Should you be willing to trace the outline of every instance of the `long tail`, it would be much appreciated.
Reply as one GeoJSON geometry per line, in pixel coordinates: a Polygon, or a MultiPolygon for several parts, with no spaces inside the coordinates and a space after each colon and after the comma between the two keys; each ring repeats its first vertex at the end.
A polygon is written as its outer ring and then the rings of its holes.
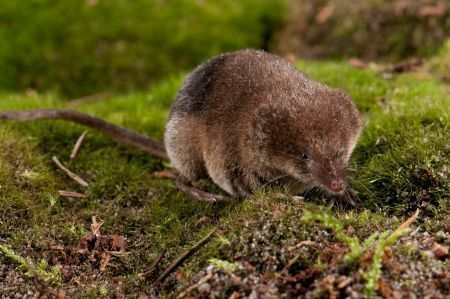
{"type": "Polygon", "coordinates": [[[99,118],[87,114],[72,110],[56,109],[38,109],[36,110],[10,111],[4,111],[0,112],[0,120],[10,120],[23,122],[28,121],[46,119],[54,119],[67,120],[93,128],[109,136],[118,141],[138,148],[152,155],[168,161],[167,154],[163,144],[144,135],[135,132],[131,130],[105,121],[99,118]]]}

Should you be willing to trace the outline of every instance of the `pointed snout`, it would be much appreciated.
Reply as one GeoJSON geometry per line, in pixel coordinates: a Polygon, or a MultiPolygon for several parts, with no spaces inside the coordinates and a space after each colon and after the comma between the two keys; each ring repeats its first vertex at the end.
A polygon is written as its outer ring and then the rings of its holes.
{"type": "Polygon", "coordinates": [[[344,182],[342,180],[336,179],[334,180],[332,180],[329,186],[330,190],[334,191],[335,192],[340,192],[344,190],[344,182]]]}

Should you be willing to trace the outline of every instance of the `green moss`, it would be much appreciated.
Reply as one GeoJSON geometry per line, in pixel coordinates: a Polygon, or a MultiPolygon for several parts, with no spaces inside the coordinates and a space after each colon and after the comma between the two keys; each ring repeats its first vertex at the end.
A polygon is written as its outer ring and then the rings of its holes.
{"type": "Polygon", "coordinates": [[[307,223],[313,223],[315,220],[321,223],[328,229],[332,229],[335,233],[338,239],[347,245],[350,251],[345,255],[344,259],[348,261],[353,262],[358,259],[367,248],[372,245],[378,234],[371,235],[362,245],[357,237],[352,237],[348,235],[344,232],[344,228],[341,222],[335,219],[326,213],[312,213],[308,210],[304,210],[301,220],[307,223]]]}
{"type": "Polygon", "coordinates": [[[25,258],[21,256],[6,246],[0,244],[0,252],[8,258],[17,264],[19,269],[24,272],[26,277],[41,279],[46,282],[52,285],[57,286],[61,286],[62,284],[59,267],[53,267],[50,269],[48,269],[48,264],[46,260],[42,259],[37,265],[30,259],[25,258]]]}
{"type": "MultiPolygon", "coordinates": [[[[222,238],[217,238],[188,261],[183,271],[193,274],[212,258],[233,262],[232,250],[252,250],[247,246],[236,244],[235,233],[244,245],[246,235],[239,236],[246,221],[276,218],[280,226],[268,226],[281,235],[273,236],[273,250],[288,240],[307,240],[313,232],[308,226],[298,223],[302,207],[315,212],[322,203],[311,201],[307,194],[306,201],[295,201],[276,190],[256,194],[255,198],[223,204],[206,204],[190,199],[176,189],[172,182],[154,178],[152,172],[164,169],[168,165],[135,149],[123,146],[92,130],[88,133],[79,155],[70,168],[90,183],[88,188],[83,188],[65,176],[50,160],[54,154],[66,163],[75,141],[86,128],[61,121],[44,121],[29,123],[1,123],[0,131],[0,210],[4,211],[0,216],[0,238],[15,251],[20,252],[28,245],[30,258],[39,259],[42,253],[49,250],[49,243],[61,244],[67,247],[76,246],[79,240],[88,230],[93,215],[105,221],[101,231],[105,234],[120,234],[126,237],[127,258],[116,260],[116,269],[98,275],[105,281],[122,278],[123,290],[133,293],[141,293],[149,287],[149,282],[137,280],[137,273],[144,272],[164,248],[168,250],[160,265],[166,266],[214,226],[221,225],[231,231],[222,238]],[[58,190],[78,191],[87,195],[85,199],[62,198],[58,194],[58,190]]],[[[317,80],[348,91],[364,114],[366,125],[352,160],[352,167],[356,169],[350,178],[350,185],[357,190],[363,207],[363,211],[336,209],[330,213],[346,226],[353,226],[358,240],[365,240],[377,231],[381,232],[396,226],[405,214],[420,205],[425,220],[421,225],[430,232],[443,228],[443,222],[449,210],[448,196],[449,188],[447,180],[449,159],[448,139],[448,86],[436,79],[419,77],[415,74],[397,76],[389,80],[370,70],[355,70],[343,62],[299,62],[299,66],[317,80]]],[[[157,139],[162,138],[170,104],[182,80],[182,75],[176,75],[154,86],[146,93],[112,94],[105,99],[80,105],[76,109],[94,114],[113,122],[129,127],[157,139]]],[[[66,107],[64,101],[52,94],[3,94],[0,103],[0,110],[54,107],[66,107]]],[[[88,294],[89,289],[99,293],[97,286],[104,285],[111,292],[102,281],[82,288],[81,294],[88,294]]],[[[86,263],[94,271],[98,265],[86,263]]],[[[299,263],[306,265],[309,261],[299,259],[299,263]]],[[[412,259],[417,255],[410,253],[412,259]]]]}

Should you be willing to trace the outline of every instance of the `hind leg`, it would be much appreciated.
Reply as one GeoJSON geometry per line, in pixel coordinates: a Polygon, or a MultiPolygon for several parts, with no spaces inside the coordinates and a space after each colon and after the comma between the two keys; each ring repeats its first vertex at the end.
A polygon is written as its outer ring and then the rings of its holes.
{"type": "Polygon", "coordinates": [[[199,143],[195,136],[195,131],[193,125],[195,123],[187,118],[174,115],[167,124],[164,139],[165,147],[172,165],[180,174],[182,177],[191,182],[198,180],[207,176],[201,151],[199,147],[199,143]]]}

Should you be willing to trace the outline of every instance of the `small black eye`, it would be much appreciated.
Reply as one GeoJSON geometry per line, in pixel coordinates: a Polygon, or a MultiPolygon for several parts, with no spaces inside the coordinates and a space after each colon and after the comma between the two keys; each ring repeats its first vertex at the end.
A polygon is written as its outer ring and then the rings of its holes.
{"type": "Polygon", "coordinates": [[[308,160],[309,158],[307,154],[303,153],[301,153],[300,156],[301,159],[304,160],[308,160]]]}

